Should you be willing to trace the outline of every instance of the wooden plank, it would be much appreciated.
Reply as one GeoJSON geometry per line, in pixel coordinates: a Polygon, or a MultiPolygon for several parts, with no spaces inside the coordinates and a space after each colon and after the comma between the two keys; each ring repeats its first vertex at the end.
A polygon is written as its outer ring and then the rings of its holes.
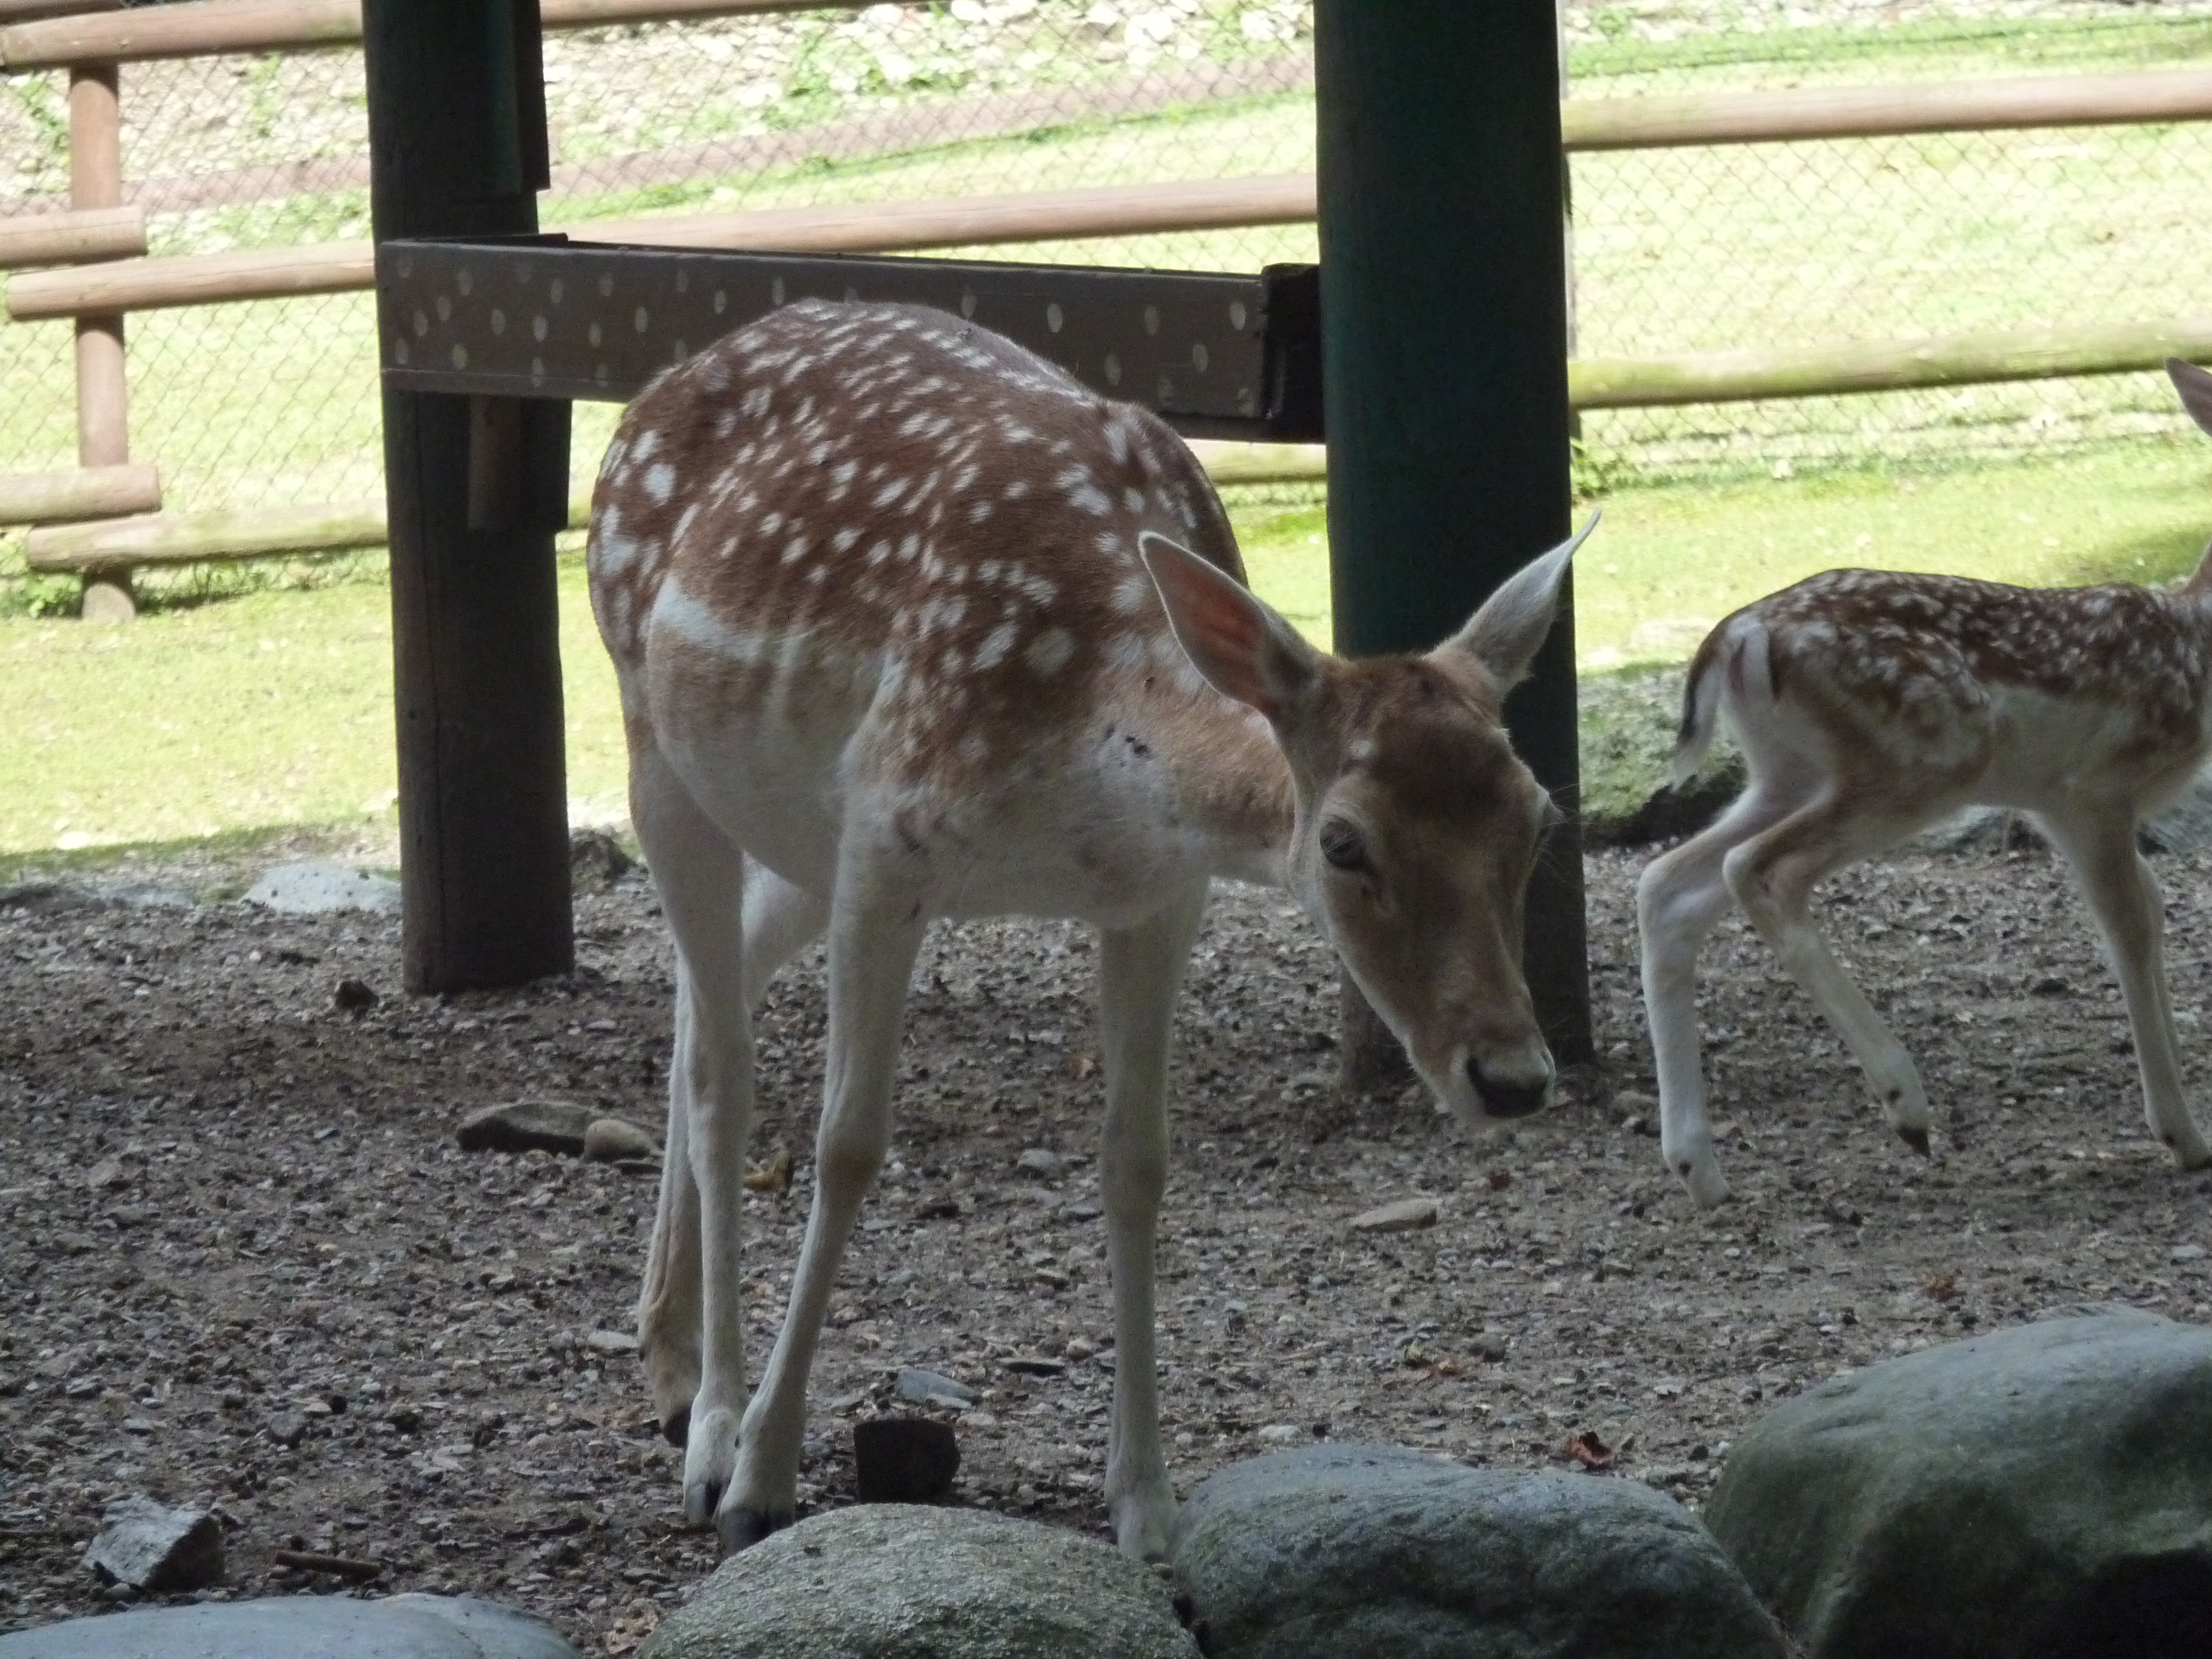
{"type": "Polygon", "coordinates": [[[125,465],[78,469],[55,472],[0,473],[0,525],[35,525],[158,512],[162,500],[157,470],[149,465],[125,465]]]}
{"type": "Polygon", "coordinates": [[[31,266],[59,264],[143,256],[147,246],[144,210],[135,205],[69,210],[0,220],[0,270],[31,266]]]}
{"type": "Polygon", "coordinates": [[[1323,444],[1277,444],[1195,439],[1185,441],[1208,474],[1218,485],[1320,482],[1327,477],[1327,450],[1323,444]]]}
{"type": "MultiPolygon", "coordinates": [[[[11,71],[62,67],[75,64],[133,62],[222,53],[255,53],[295,51],[357,43],[362,39],[362,0],[190,0],[190,3],[134,8],[118,14],[58,16],[0,27],[0,68],[11,71]]],[[[575,29],[678,20],[830,9],[860,9],[869,0],[542,0],[543,22],[547,28],[575,29]]],[[[16,16],[34,16],[37,0],[25,5],[16,16]]],[[[46,0],[49,9],[60,9],[61,0],[46,0]]]]}
{"type": "MultiPolygon", "coordinates": [[[[1314,185],[1310,174],[1053,191],[995,197],[587,222],[560,227],[578,240],[713,249],[805,252],[883,252],[1299,222],[1313,218],[1314,185]]],[[[18,276],[7,283],[7,311],[17,320],[70,316],[89,309],[129,311],[369,289],[374,283],[373,244],[345,242],[139,260],[18,276]]]]}
{"type": "Polygon", "coordinates": [[[1920,133],[2179,121],[2212,118],[2212,70],[2191,70],[2092,76],[2007,78],[1964,82],[1817,88],[1692,97],[1567,100],[1562,106],[1564,143],[1571,152],[1879,137],[1920,133]]]}
{"type": "Polygon", "coordinates": [[[1800,348],[1729,350],[1648,360],[1580,358],[1569,363],[1570,397],[1578,410],[1629,408],[1875,392],[2156,369],[2168,356],[2212,363],[2212,315],[2161,324],[2122,324],[2071,328],[1982,332],[1925,338],[1857,341],[1800,348]]]}
{"type": "Polygon", "coordinates": [[[26,538],[26,562],[35,571],[63,571],[323,553],[384,544],[387,530],[381,503],[368,502],[350,506],[161,514],[88,524],[34,529],[26,538]]]}

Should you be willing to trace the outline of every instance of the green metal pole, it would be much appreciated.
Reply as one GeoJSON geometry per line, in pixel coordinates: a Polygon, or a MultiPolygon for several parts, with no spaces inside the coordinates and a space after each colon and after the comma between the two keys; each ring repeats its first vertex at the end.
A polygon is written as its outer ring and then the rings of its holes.
{"type": "MultiPolygon", "coordinates": [[[[1322,302],[1335,645],[1348,656],[1425,649],[1448,635],[1511,572],[1570,532],[1571,490],[1559,43],[1554,0],[1316,0],[1316,18],[1322,302]]],[[[1540,1019],[1558,1060],[1570,1065],[1592,1057],[1579,834],[1571,826],[1579,787],[1571,614],[1555,629],[1507,712],[1516,747],[1571,817],[1552,840],[1529,891],[1527,969],[1540,1019]]]]}

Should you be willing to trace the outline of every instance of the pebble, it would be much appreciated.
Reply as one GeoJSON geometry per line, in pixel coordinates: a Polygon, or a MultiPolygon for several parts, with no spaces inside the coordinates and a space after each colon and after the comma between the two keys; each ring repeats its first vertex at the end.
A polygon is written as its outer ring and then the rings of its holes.
{"type": "Polygon", "coordinates": [[[352,977],[338,979],[333,988],[331,1004],[335,1011],[357,1015],[374,1007],[380,1000],[377,992],[363,980],[352,977]]]}
{"type": "Polygon", "coordinates": [[[945,1375],[924,1368],[905,1367],[898,1371],[896,1388],[899,1397],[912,1403],[947,1405],[963,1408],[975,1403],[979,1397],[976,1389],[945,1375]]]}
{"type": "Polygon", "coordinates": [[[630,1159],[656,1159],[659,1155],[659,1144],[648,1131],[624,1119],[609,1116],[594,1119],[584,1130],[581,1149],[584,1158],[597,1162],[617,1162],[630,1159]]]}
{"type": "Polygon", "coordinates": [[[1348,1225],[1353,1232],[1374,1235],[1393,1234],[1431,1226],[1438,1219],[1439,1206],[1433,1198],[1414,1197],[1376,1206],[1352,1218],[1348,1225]]]}
{"type": "Polygon", "coordinates": [[[605,1352],[634,1352],[639,1351],[638,1337],[632,1332],[601,1328],[590,1331],[584,1340],[590,1348],[605,1352]]]}
{"type": "Polygon", "coordinates": [[[1047,1178],[1055,1177],[1064,1170],[1066,1161],[1058,1153],[1044,1148],[1034,1147],[1022,1151],[1016,1161],[1017,1170],[1047,1178]]]}

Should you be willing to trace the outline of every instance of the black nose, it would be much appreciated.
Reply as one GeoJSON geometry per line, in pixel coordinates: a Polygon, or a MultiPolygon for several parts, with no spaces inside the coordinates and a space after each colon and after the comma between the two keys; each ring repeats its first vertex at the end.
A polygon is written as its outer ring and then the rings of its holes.
{"type": "Polygon", "coordinates": [[[1503,1119],[1516,1119],[1538,1113],[1545,1106],[1549,1085],[1528,1085],[1504,1082],[1486,1076],[1472,1055],[1466,1065],[1471,1083],[1488,1116],[1503,1119]]]}

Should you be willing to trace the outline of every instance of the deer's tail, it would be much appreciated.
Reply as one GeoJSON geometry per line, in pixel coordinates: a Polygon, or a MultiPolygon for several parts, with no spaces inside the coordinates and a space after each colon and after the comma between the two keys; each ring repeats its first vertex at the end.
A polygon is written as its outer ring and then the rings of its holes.
{"type": "Polygon", "coordinates": [[[1731,653],[1731,630],[1725,623],[1711,632],[1701,643],[1688,668],[1674,751],[1662,785],[1668,789],[1679,787],[1694,775],[1710,750],[1717,727],[1724,682],[1724,659],[1731,653]]]}

